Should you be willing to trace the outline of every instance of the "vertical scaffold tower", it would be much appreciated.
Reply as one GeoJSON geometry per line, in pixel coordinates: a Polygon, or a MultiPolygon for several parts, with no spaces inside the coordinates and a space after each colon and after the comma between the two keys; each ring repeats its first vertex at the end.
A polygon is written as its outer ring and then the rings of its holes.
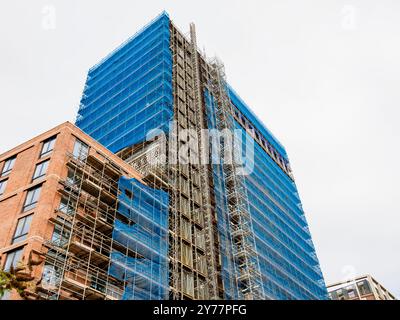
{"type": "Polygon", "coordinates": [[[222,162],[222,177],[226,187],[226,191],[228,207],[228,217],[230,230],[228,230],[232,248],[233,256],[234,275],[239,299],[252,300],[261,300],[265,299],[262,283],[262,279],[255,240],[252,222],[245,183],[245,179],[239,171],[241,169],[235,164],[235,159],[238,159],[234,133],[233,108],[228,94],[224,64],[219,59],[215,58],[210,61],[211,68],[211,79],[210,88],[216,102],[216,123],[217,129],[221,132],[228,130],[232,135],[233,146],[221,141],[219,150],[222,162]]]}
{"type": "MultiPolygon", "coordinates": [[[[200,79],[201,75],[200,70],[199,55],[197,47],[197,40],[195,27],[194,23],[190,23],[190,36],[192,48],[192,55],[194,74],[193,72],[195,104],[198,125],[197,129],[199,145],[199,153],[201,157],[205,154],[207,154],[206,149],[208,146],[203,136],[202,132],[204,121],[204,116],[202,100],[203,91],[201,85],[200,79]]],[[[207,250],[206,255],[207,257],[208,279],[209,299],[218,299],[218,282],[216,270],[216,263],[217,259],[215,250],[207,250]]],[[[203,208],[204,221],[205,225],[205,240],[207,249],[215,247],[215,235],[211,209],[209,201],[205,201],[206,203],[203,208]]],[[[207,164],[201,162],[199,169],[201,180],[201,190],[203,199],[209,199],[210,197],[209,175],[207,164]]]]}

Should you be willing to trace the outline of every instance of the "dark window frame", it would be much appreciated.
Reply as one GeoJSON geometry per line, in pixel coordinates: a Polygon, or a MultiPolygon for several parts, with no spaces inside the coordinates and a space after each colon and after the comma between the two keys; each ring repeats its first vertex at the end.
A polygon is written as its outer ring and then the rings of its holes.
{"type": "Polygon", "coordinates": [[[57,138],[57,136],[53,136],[47,139],[42,142],[42,146],[40,156],[40,158],[43,158],[49,155],[53,152],[54,148],[57,138]]]}
{"type": "Polygon", "coordinates": [[[76,159],[85,161],[90,151],[90,146],[81,140],[77,138],[76,139],[74,144],[73,153],[73,157],[76,159]]]}
{"type": "Polygon", "coordinates": [[[14,168],[17,156],[13,156],[5,160],[0,174],[0,177],[5,177],[9,175],[13,169],[14,168]],[[6,172],[5,170],[6,168],[6,172]],[[8,164],[10,165],[7,165],[8,164]]]}
{"type": "Polygon", "coordinates": [[[6,272],[10,271],[11,267],[13,267],[15,268],[22,259],[22,255],[24,248],[25,247],[21,247],[8,252],[7,253],[7,254],[4,266],[4,271],[6,272]],[[19,257],[17,261],[15,259],[18,253],[19,255],[19,257]],[[10,262],[10,257],[12,257],[11,260],[10,262]]]}
{"type": "Polygon", "coordinates": [[[18,220],[17,224],[12,240],[12,244],[26,240],[27,237],[29,233],[31,224],[32,222],[33,214],[31,214],[26,216],[19,219],[18,220]],[[17,236],[17,233],[20,228],[20,232],[17,236]],[[22,226],[20,226],[20,223],[22,223],[22,226]]]}
{"type": "Polygon", "coordinates": [[[71,231],[63,226],[56,224],[54,227],[53,232],[51,238],[51,242],[56,245],[61,247],[66,245],[69,241],[71,235],[71,231]]]}
{"type": "Polygon", "coordinates": [[[32,179],[32,181],[39,179],[45,176],[46,176],[50,161],[49,159],[44,161],[43,161],[39,163],[35,166],[35,170],[32,179]],[[41,168],[41,174],[37,176],[36,177],[37,171],[39,167],[41,168]],[[43,167],[41,167],[39,166],[44,166],[42,165],[47,165],[43,173],[43,167]]]}
{"type": "MultiPolygon", "coordinates": [[[[28,190],[27,191],[23,208],[23,212],[26,212],[36,208],[37,205],[39,201],[42,187],[42,185],[38,185],[28,190]],[[27,203],[30,192],[38,191],[39,193],[39,195],[37,197],[36,201],[35,201],[28,203],[27,203]]],[[[34,198],[33,196],[32,198],[34,198]]]]}
{"type": "Polygon", "coordinates": [[[2,196],[4,194],[7,187],[8,179],[3,179],[5,180],[1,180],[0,183],[0,196],[2,196]]]}
{"type": "Polygon", "coordinates": [[[60,201],[60,204],[58,210],[63,213],[67,215],[72,215],[75,211],[75,209],[76,203],[75,203],[67,198],[66,197],[62,197],[60,201]]]}

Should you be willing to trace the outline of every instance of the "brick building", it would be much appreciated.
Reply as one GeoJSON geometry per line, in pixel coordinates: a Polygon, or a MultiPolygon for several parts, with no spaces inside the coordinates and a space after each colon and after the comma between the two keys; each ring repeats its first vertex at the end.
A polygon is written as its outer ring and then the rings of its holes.
{"type": "MultiPolygon", "coordinates": [[[[6,271],[21,264],[27,265],[33,261],[40,264],[32,268],[31,274],[35,277],[32,288],[28,289],[28,298],[61,299],[119,299],[129,291],[127,284],[118,279],[116,262],[119,257],[134,257],[150,266],[153,258],[147,255],[145,246],[131,249],[125,240],[111,242],[111,237],[123,239],[125,234],[123,229],[133,225],[138,226],[139,216],[123,216],[121,189],[131,196],[133,191],[126,190],[131,187],[148,192],[138,173],[129,165],[70,123],[66,122],[32,139],[9,151],[0,155],[0,249],[0,267],[6,271]]],[[[153,293],[146,298],[160,298],[164,289],[154,277],[150,291],[141,281],[142,291],[153,293]]],[[[156,262],[160,272],[159,279],[169,277],[161,272],[166,268],[166,263],[156,262]]],[[[7,293],[4,299],[19,299],[17,292],[7,293]]],[[[145,277],[146,269],[142,270],[134,275],[145,277]]],[[[148,225],[161,228],[155,219],[148,225]]],[[[132,203],[126,203],[125,208],[131,209],[132,203]]],[[[162,240],[159,232],[157,240],[162,240]]],[[[141,207],[137,202],[134,207],[141,207]]],[[[150,234],[142,233],[143,237],[150,234]]],[[[131,247],[135,241],[131,240],[131,247]]]]}
{"type": "Polygon", "coordinates": [[[1,266],[7,270],[21,260],[28,264],[30,259],[40,263],[33,271],[38,283],[31,293],[32,298],[55,299],[153,299],[236,300],[241,299],[316,300],[329,298],[285,147],[279,141],[257,117],[227,82],[224,65],[219,59],[209,58],[198,49],[195,25],[190,24],[190,37],[180,31],[165,11],[141,30],[89,70],[76,121],[77,128],[67,123],[0,156],[0,217],[3,222],[0,232],[1,266]],[[210,139],[204,133],[228,133],[227,137],[210,139]]]}
{"type": "Polygon", "coordinates": [[[391,293],[380,283],[376,279],[369,275],[364,275],[350,280],[331,284],[327,287],[329,294],[330,300],[396,300],[395,296],[391,293]]]}

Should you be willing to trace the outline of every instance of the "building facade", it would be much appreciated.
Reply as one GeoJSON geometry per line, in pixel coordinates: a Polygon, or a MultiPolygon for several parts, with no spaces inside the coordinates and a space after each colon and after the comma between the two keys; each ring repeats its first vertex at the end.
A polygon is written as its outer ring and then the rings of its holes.
{"type": "Polygon", "coordinates": [[[146,184],[168,195],[168,262],[169,299],[328,299],[327,292],[285,148],[253,113],[243,100],[227,83],[223,65],[218,59],[209,59],[197,48],[195,27],[191,25],[189,37],[181,32],[164,12],[143,29],[89,70],[76,122],[78,127],[140,172],[146,184]],[[229,149],[225,138],[210,141],[204,137],[204,130],[236,132],[244,138],[240,140],[235,135],[233,145],[242,147],[229,149]],[[246,174],[237,162],[228,162],[228,157],[237,158],[238,150],[249,150],[246,156],[250,170],[246,174]],[[153,164],[151,159],[163,159],[153,164]]]}
{"type": "MultiPolygon", "coordinates": [[[[18,267],[24,267],[24,271],[32,278],[26,291],[26,299],[66,299],[70,300],[91,299],[168,299],[168,293],[168,193],[148,187],[143,181],[141,175],[125,162],[70,123],[65,123],[5,153],[0,156],[0,217],[2,222],[0,228],[0,266],[4,271],[11,272],[18,267]]],[[[3,299],[19,299],[17,292],[10,292],[3,299]]]]}
{"type": "Polygon", "coordinates": [[[332,284],[327,287],[329,294],[330,300],[396,300],[395,296],[391,293],[370,275],[365,275],[350,280],[336,283],[332,284]]]}

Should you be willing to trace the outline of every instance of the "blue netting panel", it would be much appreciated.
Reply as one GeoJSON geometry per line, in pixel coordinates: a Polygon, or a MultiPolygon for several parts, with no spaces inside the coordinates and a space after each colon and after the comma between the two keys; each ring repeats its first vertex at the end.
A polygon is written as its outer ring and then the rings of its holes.
{"type": "Polygon", "coordinates": [[[169,196],[165,192],[147,187],[135,179],[120,178],[119,186],[121,193],[119,200],[118,212],[125,218],[115,221],[113,233],[113,241],[118,245],[113,247],[125,248],[120,251],[114,250],[111,255],[111,262],[109,271],[110,275],[125,283],[125,288],[122,300],[163,300],[168,299],[168,281],[169,277],[168,264],[168,212],[169,196]]]}
{"type": "Polygon", "coordinates": [[[240,113],[246,117],[267,140],[287,161],[288,159],[287,154],[285,149],[281,143],[278,140],[272,133],[258,118],[245,103],[241,98],[234,90],[231,86],[228,85],[228,93],[232,102],[240,112],[240,113]]]}
{"type": "MultiPolygon", "coordinates": [[[[212,167],[214,186],[214,192],[216,200],[217,227],[220,239],[220,250],[222,266],[221,275],[224,286],[224,291],[225,299],[230,300],[238,299],[237,287],[235,283],[235,270],[233,262],[231,240],[229,234],[230,227],[229,227],[227,199],[225,189],[226,191],[225,183],[223,177],[223,169],[221,163],[218,165],[218,155],[211,153],[212,161],[212,167]]],[[[216,103],[212,95],[205,89],[205,102],[207,114],[208,129],[217,129],[216,120],[216,103]]]]}
{"type": "MultiPolygon", "coordinates": [[[[260,266],[263,277],[264,290],[267,295],[276,299],[284,300],[301,299],[327,299],[327,293],[323,278],[307,224],[295,184],[269,156],[259,144],[255,142],[254,152],[245,156],[254,159],[254,171],[244,179],[247,190],[257,250],[259,257],[260,266]]],[[[239,123],[235,121],[235,128],[241,130],[244,136],[245,131],[239,123]]],[[[242,139],[243,157],[246,149],[246,140],[242,139]]]]}
{"type": "MultiPolygon", "coordinates": [[[[245,184],[247,191],[260,266],[263,277],[263,284],[266,295],[275,299],[287,300],[298,299],[327,299],[327,294],[323,278],[299,197],[296,186],[290,179],[259,145],[255,143],[254,153],[244,154],[252,149],[246,149],[246,139],[242,139],[243,144],[242,149],[243,155],[254,160],[254,170],[250,175],[245,177],[245,184]]],[[[235,291],[233,277],[235,273],[230,255],[229,228],[227,213],[225,190],[221,166],[213,164],[213,173],[217,206],[218,222],[218,228],[221,239],[222,269],[222,276],[226,290],[226,299],[235,298],[236,293],[229,293],[235,291]]],[[[258,131],[265,134],[265,138],[279,151],[287,158],[286,153],[283,148],[267,129],[263,127],[248,108],[236,94],[230,91],[231,98],[240,111],[250,120],[258,131]]],[[[209,129],[216,129],[215,114],[215,102],[211,94],[206,91],[205,96],[209,129]]],[[[242,130],[242,135],[245,136],[245,130],[235,121],[236,129],[242,130]]]]}
{"type": "Polygon", "coordinates": [[[172,69],[172,54],[170,48],[170,18],[164,13],[94,68],[89,71],[77,118],[76,125],[112,151],[117,152],[124,148],[145,140],[146,134],[152,129],[159,129],[167,131],[169,123],[173,116],[172,69]]]}

